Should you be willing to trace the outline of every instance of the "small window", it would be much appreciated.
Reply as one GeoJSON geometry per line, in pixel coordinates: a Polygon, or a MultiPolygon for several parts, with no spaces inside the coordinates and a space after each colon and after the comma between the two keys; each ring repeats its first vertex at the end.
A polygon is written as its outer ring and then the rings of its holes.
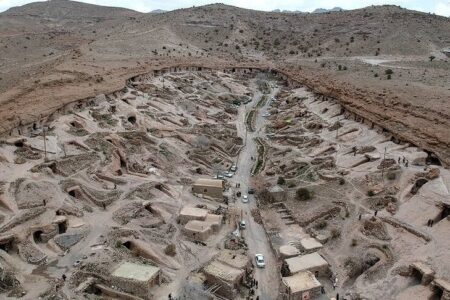
{"type": "Polygon", "coordinates": [[[208,192],[207,191],[207,189],[204,189],[204,193],[208,192]]]}

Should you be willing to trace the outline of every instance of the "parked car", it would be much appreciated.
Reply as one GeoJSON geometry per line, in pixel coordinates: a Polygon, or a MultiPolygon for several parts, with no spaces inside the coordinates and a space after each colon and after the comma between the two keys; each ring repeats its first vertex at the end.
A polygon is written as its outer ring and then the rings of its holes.
{"type": "Polygon", "coordinates": [[[265,266],[264,256],[261,254],[256,254],[255,257],[257,267],[262,268],[266,267],[265,266]]]}
{"type": "Polygon", "coordinates": [[[230,172],[226,172],[225,174],[224,172],[224,176],[230,178],[232,178],[234,174],[235,173],[230,172]]]}
{"type": "Polygon", "coordinates": [[[268,112],[264,112],[266,113],[262,114],[263,117],[268,117],[272,115],[268,112]]]}
{"type": "Polygon", "coordinates": [[[248,203],[249,200],[247,195],[243,195],[242,200],[243,203],[248,203]]]}
{"type": "Polygon", "coordinates": [[[232,165],[230,169],[230,171],[235,172],[236,172],[237,168],[237,166],[236,165],[232,165]]]}
{"type": "Polygon", "coordinates": [[[241,220],[239,224],[240,229],[245,229],[246,228],[246,224],[245,220],[241,220]]]}
{"type": "Polygon", "coordinates": [[[254,194],[254,192],[255,192],[253,188],[248,188],[248,194],[254,194]]]}

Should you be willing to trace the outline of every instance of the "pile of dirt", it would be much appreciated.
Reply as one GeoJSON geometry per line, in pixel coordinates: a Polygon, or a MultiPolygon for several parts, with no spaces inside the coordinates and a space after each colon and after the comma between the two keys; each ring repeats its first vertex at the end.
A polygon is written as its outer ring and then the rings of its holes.
{"type": "Polygon", "coordinates": [[[371,236],[384,241],[390,240],[390,237],[387,231],[387,229],[384,223],[380,220],[378,218],[372,217],[372,218],[365,220],[364,221],[361,228],[361,232],[365,235],[367,236],[371,236]]]}

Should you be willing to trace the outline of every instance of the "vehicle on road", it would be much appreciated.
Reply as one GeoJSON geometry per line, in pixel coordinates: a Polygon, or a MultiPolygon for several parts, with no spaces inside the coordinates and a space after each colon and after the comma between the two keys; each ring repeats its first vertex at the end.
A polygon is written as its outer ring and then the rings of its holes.
{"type": "Polygon", "coordinates": [[[264,112],[266,113],[262,114],[262,117],[268,117],[272,115],[268,112],[264,112]]]}
{"type": "Polygon", "coordinates": [[[236,165],[232,165],[230,169],[231,172],[236,172],[237,168],[237,166],[236,165]]]}
{"type": "Polygon", "coordinates": [[[254,194],[254,192],[255,192],[253,188],[248,188],[248,194],[254,194]]]}
{"type": "Polygon", "coordinates": [[[241,229],[245,229],[246,228],[246,224],[245,220],[241,220],[239,224],[239,228],[241,229]]]}
{"type": "Polygon", "coordinates": [[[224,176],[230,178],[232,178],[234,174],[235,173],[230,172],[226,172],[225,174],[224,172],[224,176]]]}
{"type": "Polygon", "coordinates": [[[257,267],[262,268],[266,267],[265,266],[264,256],[261,254],[256,254],[255,257],[255,259],[257,267]]]}
{"type": "Polygon", "coordinates": [[[242,202],[244,203],[248,203],[249,200],[247,195],[243,195],[242,202]]]}
{"type": "Polygon", "coordinates": [[[73,263],[73,267],[77,267],[81,264],[81,260],[77,260],[73,263]]]}

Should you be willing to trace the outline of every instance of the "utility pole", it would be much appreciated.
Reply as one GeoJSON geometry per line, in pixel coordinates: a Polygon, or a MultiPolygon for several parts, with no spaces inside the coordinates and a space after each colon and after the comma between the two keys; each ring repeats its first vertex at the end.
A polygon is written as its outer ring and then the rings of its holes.
{"type": "Polygon", "coordinates": [[[383,186],[384,184],[384,169],[385,163],[384,165],[385,161],[386,153],[386,148],[385,146],[383,159],[382,164],[383,162],[382,169],[382,176],[383,186]]]}
{"type": "Polygon", "coordinates": [[[44,145],[45,161],[47,161],[47,154],[46,139],[46,135],[45,126],[43,126],[43,133],[44,145]]]}
{"type": "Polygon", "coordinates": [[[336,140],[338,137],[338,132],[340,124],[340,120],[338,119],[337,123],[336,136],[336,140]]]}

